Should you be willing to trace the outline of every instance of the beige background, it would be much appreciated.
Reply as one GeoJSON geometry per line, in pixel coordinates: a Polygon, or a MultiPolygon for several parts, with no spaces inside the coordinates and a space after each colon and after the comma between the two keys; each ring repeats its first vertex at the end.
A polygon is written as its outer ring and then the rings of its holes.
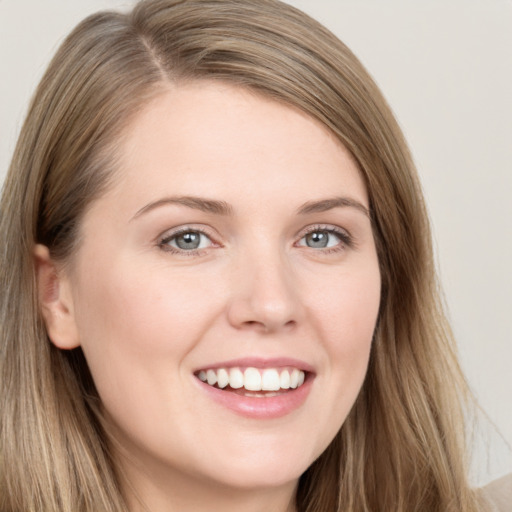
{"type": "MultiPolygon", "coordinates": [[[[490,418],[502,433],[503,438],[487,427],[491,456],[487,461],[485,444],[477,443],[475,480],[482,483],[511,469],[512,421],[512,198],[512,0],[431,0],[424,2],[408,0],[295,0],[288,2],[305,10],[331,28],[363,61],[385,93],[409,141],[421,174],[433,221],[439,268],[464,367],[472,387],[490,418]]],[[[0,183],[5,173],[29,98],[48,61],[65,34],[84,16],[99,9],[129,7],[132,2],[125,0],[0,0],[0,60],[2,72],[0,83],[0,183]]]]}

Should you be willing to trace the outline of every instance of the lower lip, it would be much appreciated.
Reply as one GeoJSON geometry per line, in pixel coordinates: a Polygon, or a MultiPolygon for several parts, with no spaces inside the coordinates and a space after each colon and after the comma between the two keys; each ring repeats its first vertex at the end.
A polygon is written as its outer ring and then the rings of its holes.
{"type": "Polygon", "coordinates": [[[236,393],[217,388],[204,383],[198,379],[196,379],[202,390],[207,393],[210,398],[221,405],[242,416],[257,419],[271,419],[285,416],[300,408],[307,398],[312,387],[312,383],[314,379],[312,375],[308,375],[304,383],[298,388],[289,390],[278,396],[263,397],[255,397],[240,395],[236,393]]]}

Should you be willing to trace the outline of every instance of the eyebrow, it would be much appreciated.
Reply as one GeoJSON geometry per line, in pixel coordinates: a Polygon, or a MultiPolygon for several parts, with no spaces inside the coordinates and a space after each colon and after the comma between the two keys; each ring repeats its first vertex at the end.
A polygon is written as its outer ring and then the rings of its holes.
{"type": "MultiPolygon", "coordinates": [[[[176,196],[172,197],[166,197],[150,203],[141,208],[132,218],[132,220],[148,212],[165,205],[179,205],[209,213],[226,216],[233,214],[233,207],[224,201],[210,199],[192,196],[176,196]]],[[[334,197],[326,199],[306,202],[298,208],[297,213],[301,215],[324,212],[339,207],[351,207],[361,211],[366,217],[370,218],[369,210],[360,202],[354,199],[346,197],[334,197]]]]}
{"type": "Polygon", "coordinates": [[[360,202],[354,199],[346,197],[335,197],[322,200],[306,202],[298,209],[298,213],[302,215],[304,214],[319,213],[331,210],[332,209],[340,207],[349,207],[354,208],[362,212],[366,216],[370,219],[370,214],[369,209],[360,202]]]}
{"type": "Polygon", "coordinates": [[[179,205],[209,213],[220,215],[230,215],[233,213],[233,209],[229,204],[224,201],[215,200],[191,196],[178,196],[176,197],[168,197],[149,203],[142,208],[133,216],[132,220],[140,216],[141,215],[164,205],[179,205]]]}

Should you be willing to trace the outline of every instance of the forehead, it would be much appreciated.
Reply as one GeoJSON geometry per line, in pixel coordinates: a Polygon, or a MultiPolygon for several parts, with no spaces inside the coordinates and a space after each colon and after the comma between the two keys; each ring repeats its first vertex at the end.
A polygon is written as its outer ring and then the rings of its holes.
{"type": "Polygon", "coordinates": [[[298,194],[297,202],[306,201],[317,195],[325,197],[348,191],[364,204],[368,203],[366,190],[357,165],[353,157],[331,132],[318,121],[296,108],[282,104],[246,89],[224,83],[199,81],[183,85],[173,85],[154,99],[134,117],[126,128],[118,146],[118,179],[113,188],[118,198],[137,195],[140,200],[156,200],[158,195],[194,194],[234,201],[258,195],[279,200],[279,195],[285,192],[298,194]]]}

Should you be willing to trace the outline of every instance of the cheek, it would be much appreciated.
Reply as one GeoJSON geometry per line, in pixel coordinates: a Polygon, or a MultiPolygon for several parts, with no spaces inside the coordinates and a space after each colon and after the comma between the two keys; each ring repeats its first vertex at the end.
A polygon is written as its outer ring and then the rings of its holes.
{"type": "Polygon", "coordinates": [[[330,386],[333,394],[342,397],[340,404],[342,416],[347,414],[348,410],[358,393],[366,374],[371,347],[380,304],[380,274],[376,264],[363,272],[355,272],[339,276],[329,288],[329,293],[325,293],[322,300],[319,296],[314,298],[318,322],[317,327],[322,339],[328,361],[327,365],[331,379],[330,386]]]}
{"type": "Polygon", "coordinates": [[[372,339],[380,304],[381,281],[377,263],[365,269],[339,275],[326,286],[326,291],[313,297],[312,305],[315,309],[324,338],[329,347],[329,352],[343,352],[347,357],[353,352],[356,357],[359,352],[368,349],[372,339]]]}
{"type": "Polygon", "coordinates": [[[192,339],[201,326],[197,319],[203,318],[211,303],[211,294],[204,294],[204,287],[199,283],[181,282],[173,275],[151,268],[144,271],[130,265],[118,265],[116,270],[100,269],[95,274],[95,278],[88,279],[79,285],[81,292],[75,303],[78,303],[76,314],[83,343],[87,345],[101,342],[102,347],[121,345],[124,351],[129,351],[149,353],[155,350],[165,351],[177,348],[181,339],[192,339]],[[210,297],[209,304],[205,304],[206,297],[210,297]]]}
{"type": "Polygon", "coordinates": [[[129,433],[129,437],[135,439],[155,439],[163,443],[154,425],[166,424],[178,431],[181,427],[175,424],[173,418],[179,410],[183,411],[190,405],[175,393],[190,381],[190,368],[186,365],[187,356],[200,341],[212,322],[216,301],[213,290],[205,289],[204,283],[183,279],[161,268],[148,267],[144,271],[141,266],[124,264],[117,260],[116,265],[98,266],[79,285],[80,295],[76,297],[76,315],[83,350],[104,408],[117,426],[129,433]],[[163,407],[163,402],[171,405],[163,407]]]}
{"type": "Polygon", "coordinates": [[[116,264],[103,267],[97,266],[88,279],[84,279],[79,285],[80,294],[76,299],[76,315],[82,346],[98,390],[102,390],[111,395],[125,393],[124,389],[129,389],[134,379],[138,381],[137,393],[141,393],[147,382],[146,392],[151,392],[150,386],[163,385],[156,381],[163,376],[177,378],[183,373],[182,363],[188,352],[192,350],[210,324],[213,316],[215,297],[200,283],[182,281],[175,275],[171,275],[160,268],[147,268],[143,271],[141,266],[124,264],[117,260],[116,264]]]}
{"type": "Polygon", "coordinates": [[[366,374],[373,336],[380,303],[380,275],[376,263],[362,268],[332,275],[330,281],[325,281],[322,292],[318,287],[316,293],[310,288],[308,305],[311,319],[323,349],[317,352],[322,355],[321,371],[318,377],[319,409],[314,413],[315,424],[322,425],[321,435],[315,440],[313,454],[318,456],[330,443],[345,421],[359,393],[366,374]]]}

